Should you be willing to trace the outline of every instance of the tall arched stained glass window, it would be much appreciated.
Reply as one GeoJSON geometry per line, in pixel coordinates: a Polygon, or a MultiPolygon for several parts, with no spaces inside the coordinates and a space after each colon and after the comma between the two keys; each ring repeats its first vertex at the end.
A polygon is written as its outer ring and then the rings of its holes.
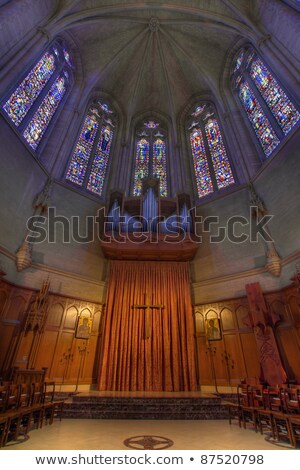
{"type": "Polygon", "coordinates": [[[234,179],[222,137],[218,122],[215,117],[208,119],[205,125],[205,130],[213,166],[215,178],[217,183],[218,189],[221,189],[234,183],[234,179]]]}
{"type": "Polygon", "coordinates": [[[138,197],[141,193],[143,179],[149,176],[149,146],[150,148],[148,137],[147,133],[146,136],[141,138],[137,141],[136,148],[136,158],[135,165],[134,182],[133,195],[138,197]]]}
{"type": "Polygon", "coordinates": [[[195,105],[187,122],[187,131],[189,135],[189,140],[193,161],[195,180],[197,189],[198,197],[201,198],[235,183],[232,169],[222,135],[219,123],[213,106],[209,103],[203,103],[195,105]]]}
{"type": "Polygon", "coordinates": [[[201,129],[196,127],[190,133],[190,141],[194,167],[198,196],[202,197],[213,192],[214,190],[211,177],[205,148],[204,144],[203,135],[201,129]]]}
{"type": "Polygon", "coordinates": [[[259,58],[257,58],[251,62],[250,75],[257,88],[261,94],[281,128],[285,134],[288,134],[292,128],[300,120],[300,113],[289,99],[286,94],[274,78],[271,73],[259,58]]]}
{"type": "Polygon", "coordinates": [[[52,75],[54,73],[56,66],[54,53],[46,52],[40,60],[11,95],[3,106],[3,108],[16,126],[19,126],[29,110],[52,75]]]}
{"type": "Polygon", "coordinates": [[[95,100],[90,106],[83,122],[66,174],[66,181],[85,189],[98,196],[102,195],[104,184],[106,179],[115,127],[114,113],[109,104],[101,100],[95,100]]]}
{"type": "Polygon", "coordinates": [[[167,164],[166,159],[166,144],[164,140],[160,137],[156,137],[156,138],[153,144],[153,175],[157,177],[160,181],[160,192],[161,196],[167,196],[167,177],[166,168],[167,164]]]}
{"type": "Polygon", "coordinates": [[[25,138],[31,147],[35,150],[40,142],[53,116],[64,96],[66,92],[67,87],[67,83],[68,76],[66,70],[64,73],[57,78],[53,84],[37,110],[30,121],[23,134],[25,138]]]}
{"type": "Polygon", "coordinates": [[[289,133],[300,120],[300,113],[297,105],[293,102],[267,66],[252,48],[244,48],[238,52],[232,68],[232,73],[233,85],[242,104],[248,118],[253,128],[264,153],[265,157],[269,157],[288,133],[289,133]]]}
{"type": "Polygon", "coordinates": [[[73,66],[71,57],[66,46],[62,41],[58,40],[53,43],[33,67],[20,82],[18,86],[5,98],[2,106],[2,110],[4,114],[18,130],[27,143],[33,150],[37,149],[53,117],[71,85],[72,81],[72,72],[73,66]]]}
{"type": "Polygon", "coordinates": [[[138,127],[135,148],[135,162],[133,182],[133,190],[132,192],[134,196],[141,196],[142,181],[149,176],[153,176],[159,179],[160,183],[160,195],[164,197],[168,196],[167,163],[167,147],[166,134],[165,130],[161,127],[160,123],[153,119],[151,119],[144,121],[138,127]]]}

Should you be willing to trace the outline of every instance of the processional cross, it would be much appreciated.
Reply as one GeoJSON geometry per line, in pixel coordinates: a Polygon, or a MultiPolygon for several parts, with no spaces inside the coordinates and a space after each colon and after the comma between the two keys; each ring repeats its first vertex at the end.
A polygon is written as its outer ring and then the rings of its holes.
{"type": "Polygon", "coordinates": [[[146,298],[146,302],[145,304],[141,304],[133,305],[132,308],[143,309],[145,310],[145,324],[144,339],[148,339],[150,336],[150,314],[151,310],[156,309],[160,309],[164,308],[164,305],[157,305],[151,304],[151,298],[150,293],[146,294],[145,293],[146,298]]]}

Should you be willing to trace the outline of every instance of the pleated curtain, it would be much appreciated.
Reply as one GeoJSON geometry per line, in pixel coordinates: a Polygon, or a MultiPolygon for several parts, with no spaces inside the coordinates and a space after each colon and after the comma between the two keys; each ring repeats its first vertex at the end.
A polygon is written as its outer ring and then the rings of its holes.
{"type": "Polygon", "coordinates": [[[191,300],[189,266],[188,262],[124,261],[110,261],[108,286],[105,310],[99,374],[99,390],[128,391],[193,391],[197,389],[195,362],[194,329],[191,300]],[[146,295],[150,295],[152,304],[161,304],[165,307],[158,309],[151,309],[149,316],[149,338],[145,340],[145,310],[132,307],[138,304],[146,304],[146,295]]]}

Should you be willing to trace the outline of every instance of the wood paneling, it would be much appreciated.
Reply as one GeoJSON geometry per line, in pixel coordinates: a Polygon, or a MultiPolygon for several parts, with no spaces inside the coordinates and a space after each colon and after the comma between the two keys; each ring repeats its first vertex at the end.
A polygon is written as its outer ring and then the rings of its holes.
{"type": "Polygon", "coordinates": [[[41,340],[39,351],[43,351],[43,354],[38,354],[36,363],[35,368],[40,369],[43,367],[47,367],[47,376],[51,370],[52,362],[58,336],[58,331],[54,331],[46,330],[41,340]]]}
{"type": "Polygon", "coordinates": [[[58,328],[60,325],[63,318],[64,309],[64,305],[61,303],[53,303],[50,307],[48,316],[47,321],[46,323],[47,327],[54,327],[58,328]]]}
{"type": "Polygon", "coordinates": [[[211,362],[212,358],[207,349],[206,338],[203,336],[197,338],[197,353],[198,357],[197,357],[200,379],[200,380],[203,385],[211,384],[213,381],[211,362]]]}
{"type": "Polygon", "coordinates": [[[11,345],[13,333],[14,333],[15,327],[14,325],[6,324],[1,323],[3,324],[0,324],[0,370],[2,370],[3,369],[5,365],[5,361],[9,352],[9,349],[11,345]]]}
{"type": "Polygon", "coordinates": [[[93,333],[97,333],[101,334],[102,330],[102,309],[100,310],[96,310],[93,317],[92,332],[93,333]]]}
{"type": "Polygon", "coordinates": [[[77,318],[78,318],[80,309],[79,302],[77,305],[73,305],[67,308],[65,316],[64,324],[64,328],[66,329],[70,329],[75,330],[77,318]]]}
{"type": "Polygon", "coordinates": [[[257,350],[255,338],[253,332],[246,333],[241,333],[240,337],[244,362],[246,370],[245,377],[254,377],[259,378],[260,374],[260,369],[259,358],[257,350]]]}
{"type": "Polygon", "coordinates": [[[249,308],[244,305],[238,305],[238,307],[236,309],[236,315],[238,326],[239,329],[241,330],[247,328],[247,324],[246,320],[249,314],[249,308]]]}
{"type": "Polygon", "coordinates": [[[281,355],[284,363],[288,364],[289,370],[289,374],[290,378],[300,377],[300,357],[299,340],[296,329],[277,328],[277,336],[282,347],[281,350],[281,355]]]}
{"type": "Polygon", "coordinates": [[[5,311],[2,319],[6,319],[10,321],[10,322],[15,321],[21,321],[24,315],[28,301],[28,297],[27,299],[20,295],[16,295],[15,297],[11,297],[9,302],[8,303],[8,307],[5,311]]]}
{"type": "Polygon", "coordinates": [[[300,325],[300,300],[299,296],[294,295],[290,295],[288,299],[288,305],[294,322],[296,326],[300,325]]]}
{"type": "Polygon", "coordinates": [[[243,358],[243,354],[240,342],[237,337],[235,333],[224,335],[224,348],[226,352],[223,354],[222,361],[223,366],[226,370],[228,382],[234,379],[239,381],[240,377],[244,377],[247,376],[247,372],[245,366],[243,358]]]}
{"type": "Polygon", "coordinates": [[[235,324],[233,315],[233,311],[227,306],[226,306],[221,309],[220,314],[222,329],[223,331],[235,329],[235,324]]]}
{"type": "MultiPolygon", "coordinates": [[[[207,385],[214,385],[212,370],[206,351],[207,346],[203,323],[203,318],[216,317],[221,319],[222,333],[222,341],[210,342],[211,349],[217,349],[214,357],[217,385],[225,384],[229,385],[247,377],[260,378],[260,364],[256,341],[248,318],[249,308],[247,297],[242,298],[204,305],[196,305],[194,309],[197,340],[198,372],[200,384],[207,385]],[[228,377],[228,366],[230,377],[228,377]]],[[[293,285],[281,291],[270,293],[264,295],[270,317],[276,324],[276,335],[279,349],[289,380],[293,380],[300,376],[300,299],[299,294],[293,285]]]]}
{"type": "MultiPolygon", "coordinates": [[[[97,382],[102,319],[102,305],[68,298],[59,295],[49,294],[49,312],[45,329],[40,339],[35,368],[48,367],[47,378],[68,384],[76,384],[80,365],[80,355],[77,347],[87,345],[87,351],[82,359],[79,383],[91,384],[97,382]],[[87,342],[74,338],[78,315],[87,315],[93,318],[92,336],[87,342]]],[[[217,317],[221,319],[222,331],[222,341],[210,342],[211,350],[216,349],[213,359],[218,385],[229,385],[228,371],[226,369],[226,355],[228,359],[228,364],[234,363],[234,368],[229,370],[231,385],[246,377],[259,377],[260,373],[259,361],[253,332],[245,320],[249,310],[246,297],[232,300],[195,306],[195,316],[198,372],[200,385],[214,385],[211,359],[205,335],[204,322],[205,317],[217,317]]],[[[275,331],[281,356],[290,380],[300,376],[300,296],[292,286],[281,291],[264,295],[271,313],[281,318],[275,331]]],[[[31,289],[19,288],[2,281],[0,287],[0,370],[4,371],[11,361],[23,318],[34,293],[31,289]]],[[[30,332],[22,341],[14,365],[22,365],[23,357],[29,354],[32,337],[30,332]]]]}
{"type": "Polygon", "coordinates": [[[0,292],[0,318],[2,317],[2,313],[3,313],[8,296],[8,293],[3,290],[1,291],[0,292]]]}
{"type": "MultiPolygon", "coordinates": [[[[69,298],[57,295],[50,294],[48,298],[49,302],[48,314],[44,330],[40,336],[35,357],[35,368],[47,367],[47,379],[59,382],[76,384],[81,363],[79,383],[93,384],[97,381],[98,361],[100,334],[102,309],[101,305],[69,298]],[[83,341],[88,349],[81,361],[78,347],[83,342],[75,338],[75,329],[79,315],[85,315],[93,318],[93,331],[90,339],[83,341]]],[[[16,365],[20,367],[26,367],[26,360],[31,351],[33,342],[33,333],[29,332],[25,337],[21,330],[22,321],[31,300],[35,294],[32,290],[19,288],[2,281],[0,285],[0,313],[2,308],[2,318],[0,315],[0,369],[4,374],[9,366],[16,365]],[[15,355],[13,350],[17,351],[15,355]]]]}

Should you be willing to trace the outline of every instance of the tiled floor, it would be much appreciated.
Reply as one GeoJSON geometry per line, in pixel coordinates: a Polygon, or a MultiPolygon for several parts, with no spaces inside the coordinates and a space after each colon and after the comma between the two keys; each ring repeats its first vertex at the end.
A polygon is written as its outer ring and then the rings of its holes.
{"type": "Polygon", "coordinates": [[[175,444],[168,450],[211,450],[215,449],[224,450],[284,450],[284,448],[274,445],[266,441],[265,437],[249,429],[241,429],[235,424],[229,425],[228,421],[223,420],[193,421],[168,421],[108,420],[86,419],[77,420],[65,419],[61,422],[57,421],[50,426],[45,426],[41,429],[30,431],[30,440],[7,446],[4,450],[73,450],[77,449],[88,450],[127,450],[123,443],[125,439],[136,436],[151,435],[161,436],[171,439],[175,444]]]}

